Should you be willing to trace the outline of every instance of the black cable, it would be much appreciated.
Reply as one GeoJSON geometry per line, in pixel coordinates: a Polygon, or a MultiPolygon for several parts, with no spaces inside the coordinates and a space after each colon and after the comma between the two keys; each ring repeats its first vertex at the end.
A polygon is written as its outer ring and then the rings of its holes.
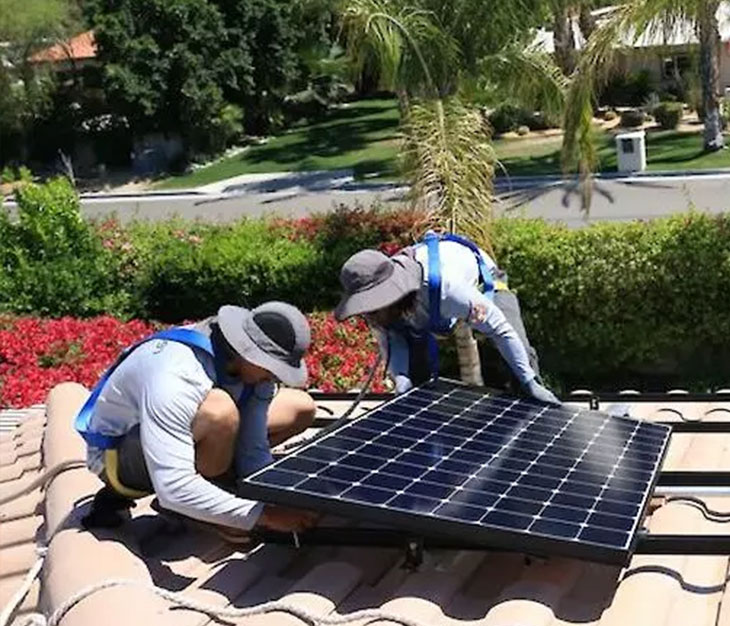
{"type": "MultiPolygon", "coordinates": [[[[378,351],[378,357],[365,383],[353,402],[344,414],[320,432],[308,438],[289,443],[283,446],[283,451],[288,452],[312,441],[322,436],[325,432],[329,432],[339,427],[350,417],[362,400],[368,391],[377,373],[382,361],[382,355],[378,351]]],[[[386,363],[386,370],[390,359],[390,354],[386,363]]]]}
{"type": "Polygon", "coordinates": [[[713,518],[717,521],[725,521],[730,522],[730,511],[718,511],[710,508],[701,498],[695,496],[685,495],[683,496],[671,496],[667,498],[667,503],[672,502],[680,502],[689,503],[696,506],[702,510],[708,518],[713,518]]]}

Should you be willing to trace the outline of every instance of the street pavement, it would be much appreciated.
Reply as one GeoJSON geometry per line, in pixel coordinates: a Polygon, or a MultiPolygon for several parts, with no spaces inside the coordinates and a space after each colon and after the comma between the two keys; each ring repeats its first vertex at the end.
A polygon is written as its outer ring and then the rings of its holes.
{"type": "Polygon", "coordinates": [[[579,227],[597,221],[618,221],[647,220],[689,210],[691,208],[704,212],[719,213],[730,210],[730,173],[712,173],[685,175],[645,175],[629,177],[607,177],[595,179],[592,184],[592,201],[589,214],[585,215],[581,210],[581,193],[577,183],[551,180],[517,180],[511,189],[505,182],[499,185],[501,209],[506,215],[525,215],[564,223],[572,227],[579,227]]]}
{"type": "MultiPolygon", "coordinates": [[[[198,218],[211,221],[231,221],[246,216],[252,217],[270,214],[299,217],[312,213],[331,210],[340,204],[369,206],[375,200],[394,207],[405,202],[406,187],[354,181],[349,172],[309,172],[311,173],[250,175],[185,192],[159,192],[135,195],[103,194],[89,194],[82,196],[82,210],[87,217],[102,217],[113,213],[123,222],[138,219],[158,220],[174,216],[190,219],[198,218]]],[[[598,221],[615,221],[646,220],[688,210],[691,206],[700,211],[719,213],[730,209],[730,172],[694,175],[645,175],[630,177],[604,177],[593,180],[593,201],[588,217],[580,209],[580,192],[575,182],[547,178],[502,180],[497,183],[498,211],[506,215],[539,217],[577,227],[598,221]]],[[[12,209],[12,203],[5,203],[12,209]]]]}

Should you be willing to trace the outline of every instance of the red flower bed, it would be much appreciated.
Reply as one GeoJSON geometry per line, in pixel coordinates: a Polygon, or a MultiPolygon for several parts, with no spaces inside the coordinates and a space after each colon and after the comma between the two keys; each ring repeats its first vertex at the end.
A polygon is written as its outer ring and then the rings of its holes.
{"type": "MultiPolygon", "coordinates": [[[[310,377],[309,382],[311,388],[318,388],[325,392],[346,391],[363,386],[377,359],[377,350],[376,343],[365,322],[358,318],[353,318],[343,323],[338,323],[331,314],[317,313],[308,316],[311,325],[313,342],[306,360],[310,377]]],[[[372,382],[371,391],[379,392],[386,391],[381,363],[381,370],[372,382]]]]}
{"type": "MultiPolygon", "coordinates": [[[[104,371],[115,359],[122,349],[154,331],[156,327],[138,320],[125,323],[111,317],[101,317],[85,320],[71,318],[49,319],[0,317],[0,407],[24,407],[43,402],[50,389],[59,382],[74,381],[91,388],[104,371]]],[[[360,386],[365,380],[376,359],[375,344],[365,324],[359,320],[338,324],[329,314],[312,314],[310,318],[313,336],[313,347],[306,359],[310,372],[310,386],[326,391],[344,391],[360,386]]],[[[381,375],[373,386],[373,390],[380,391],[384,389],[381,375]]]]}

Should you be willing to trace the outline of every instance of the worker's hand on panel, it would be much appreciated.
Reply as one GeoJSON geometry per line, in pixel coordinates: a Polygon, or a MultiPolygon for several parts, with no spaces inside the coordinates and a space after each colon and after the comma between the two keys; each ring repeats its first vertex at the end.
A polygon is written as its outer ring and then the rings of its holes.
{"type": "Polygon", "coordinates": [[[561,405],[561,403],[557,397],[548,389],[537,381],[537,379],[533,379],[525,385],[526,392],[536,400],[557,406],[561,405]]]}

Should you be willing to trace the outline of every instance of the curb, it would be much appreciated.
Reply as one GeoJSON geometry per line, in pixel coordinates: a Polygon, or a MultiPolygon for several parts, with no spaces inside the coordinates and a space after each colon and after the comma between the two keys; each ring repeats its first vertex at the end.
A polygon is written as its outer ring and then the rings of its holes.
{"type": "MultiPolygon", "coordinates": [[[[598,180],[638,180],[658,178],[675,178],[679,179],[693,177],[701,178],[705,177],[730,176],[730,168],[719,168],[717,169],[693,170],[656,170],[640,172],[601,172],[593,174],[592,178],[598,180]]],[[[503,191],[513,189],[517,189],[552,186],[569,182],[577,183],[580,177],[572,174],[567,176],[554,175],[506,177],[502,176],[495,178],[494,187],[503,191]]]]}

